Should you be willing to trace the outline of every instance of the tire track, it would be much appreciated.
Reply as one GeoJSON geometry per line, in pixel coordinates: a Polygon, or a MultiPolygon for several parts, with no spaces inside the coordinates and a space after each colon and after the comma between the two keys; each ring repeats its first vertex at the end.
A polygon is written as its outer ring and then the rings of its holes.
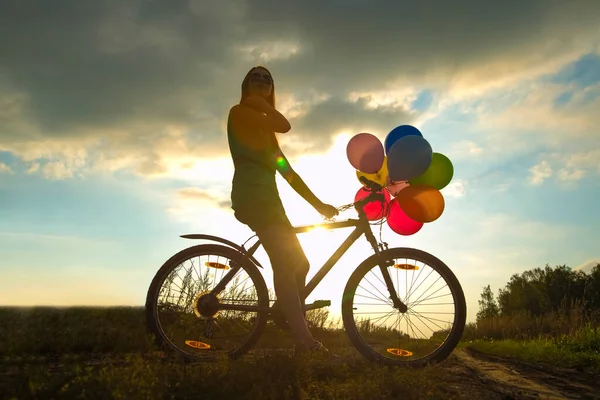
{"type": "Polygon", "coordinates": [[[573,399],[600,399],[600,388],[574,380],[567,376],[555,374],[527,366],[523,363],[514,363],[494,357],[489,357],[462,349],[456,349],[453,354],[460,362],[486,380],[490,382],[500,391],[512,398],[519,399],[539,398],[556,400],[573,399]],[[506,388],[512,388],[508,394],[506,388]]]}

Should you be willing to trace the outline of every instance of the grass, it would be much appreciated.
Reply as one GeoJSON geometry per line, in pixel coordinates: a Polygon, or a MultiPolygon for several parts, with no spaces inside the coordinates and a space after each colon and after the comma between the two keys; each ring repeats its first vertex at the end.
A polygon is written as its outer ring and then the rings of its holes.
{"type": "Polygon", "coordinates": [[[134,354],[127,357],[127,364],[119,366],[107,364],[96,367],[83,368],[76,364],[71,364],[59,372],[49,375],[46,366],[18,366],[19,371],[7,382],[0,386],[0,392],[19,398],[27,397],[46,398],[60,397],[65,398],[130,399],[158,399],[181,398],[214,399],[362,399],[375,398],[381,399],[408,398],[447,398],[452,394],[444,384],[436,383],[445,378],[438,368],[415,371],[399,370],[373,366],[359,359],[340,366],[330,365],[316,358],[294,359],[284,356],[275,356],[254,361],[244,360],[231,362],[227,360],[215,363],[190,365],[166,363],[150,354],[134,354]]]}
{"type": "MultiPolygon", "coordinates": [[[[575,350],[569,345],[564,345],[551,339],[538,338],[540,339],[523,340],[519,341],[510,339],[495,341],[477,340],[465,345],[469,348],[484,353],[504,357],[508,357],[527,362],[536,363],[540,362],[583,370],[590,369],[594,371],[600,372],[600,352],[584,348],[575,350]]],[[[574,340],[570,338],[567,340],[577,347],[583,344],[572,341],[574,340]]]]}
{"type": "Polygon", "coordinates": [[[580,369],[590,369],[600,372],[600,317],[597,311],[591,312],[576,304],[570,307],[536,316],[526,312],[522,312],[504,316],[498,316],[482,320],[475,324],[467,325],[463,337],[463,346],[485,353],[500,356],[509,357],[528,362],[542,362],[580,369]]]}
{"type": "MultiPolygon", "coordinates": [[[[458,379],[446,364],[418,370],[384,367],[368,362],[351,346],[343,330],[323,328],[323,323],[312,329],[316,337],[337,353],[349,360],[341,365],[333,365],[313,355],[294,358],[279,353],[262,358],[244,357],[236,362],[226,359],[204,364],[187,364],[174,360],[156,348],[152,336],[145,330],[144,308],[115,307],[111,308],[0,308],[0,399],[69,399],[73,398],[100,399],[303,399],[432,399],[469,398],[469,392],[456,383],[458,379]]],[[[466,329],[463,342],[459,345],[492,355],[507,356],[529,362],[544,362],[570,367],[600,370],[600,329],[589,320],[580,319],[581,324],[573,326],[573,320],[545,316],[537,318],[511,317],[504,320],[497,319],[477,326],[471,325],[466,329]],[[557,327],[553,333],[548,326],[557,327]]],[[[270,326],[257,344],[256,348],[291,348],[292,341],[289,335],[270,326]]]]}
{"type": "MultiPolygon", "coordinates": [[[[142,308],[70,308],[62,309],[37,307],[33,308],[0,308],[0,398],[15,399],[27,398],[42,399],[61,398],[118,399],[173,399],[177,398],[202,399],[378,399],[413,398],[442,399],[467,397],[454,385],[448,385],[454,378],[444,365],[418,370],[382,367],[371,363],[361,357],[349,343],[342,330],[313,329],[316,337],[339,354],[347,356],[349,361],[339,365],[328,363],[313,354],[294,358],[284,355],[273,355],[262,358],[247,357],[234,361],[223,359],[217,362],[201,364],[186,364],[173,360],[155,348],[152,338],[145,330],[144,312],[142,308]],[[85,361],[98,360],[91,365],[85,361]]],[[[261,347],[289,347],[292,341],[287,334],[271,329],[261,339],[261,347]]]]}

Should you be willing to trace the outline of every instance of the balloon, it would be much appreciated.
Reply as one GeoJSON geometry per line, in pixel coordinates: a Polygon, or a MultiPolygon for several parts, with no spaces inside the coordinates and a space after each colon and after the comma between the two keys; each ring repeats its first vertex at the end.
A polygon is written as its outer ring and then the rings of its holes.
{"type": "MultiPolygon", "coordinates": [[[[388,178],[387,161],[387,157],[384,157],[383,164],[381,168],[377,173],[373,174],[368,174],[357,170],[356,175],[360,182],[360,176],[364,176],[368,179],[381,185],[382,187],[387,185],[388,178]]],[[[364,186],[362,182],[361,183],[364,186]]]]}
{"type": "Polygon", "coordinates": [[[402,138],[410,135],[414,135],[422,137],[422,133],[416,128],[410,125],[402,125],[393,129],[387,136],[384,143],[385,145],[385,150],[386,154],[389,154],[391,148],[395,142],[402,138]]]}
{"type": "Polygon", "coordinates": [[[428,169],[422,175],[410,180],[410,184],[424,184],[440,190],[449,184],[453,177],[454,169],[451,161],[443,154],[433,152],[432,161],[428,169]]]}
{"type": "Polygon", "coordinates": [[[350,163],[355,169],[368,174],[376,174],[382,167],[385,155],[383,147],[380,140],[375,136],[369,133],[359,133],[352,138],[349,142],[346,150],[348,159],[350,163]]]}
{"type": "Polygon", "coordinates": [[[414,135],[410,135],[397,140],[391,148],[387,158],[389,176],[392,181],[406,181],[417,177],[425,173],[431,164],[432,160],[432,149],[429,143],[424,138],[414,135]]]}
{"type": "Polygon", "coordinates": [[[445,205],[443,195],[436,188],[426,185],[412,185],[399,192],[396,198],[400,206],[407,216],[418,222],[427,223],[434,221],[440,217],[443,212],[445,205]]]}
{"type": "Polygon", "coordinates": [[[386,189],[389,191],[392,196],[397,196],[397,195],[400,191],[406,187],[410,186],[408,182],[406,181],[393,181],[389,178],[389,174],[388,176],[386,189]]]}
{"type": "MultiPolygon", "coordinates": [[[[387,213],[387,205],[390,200],[390,196],[388,192],[384,189],[377,193],[383,193],[385,200],[385,204],[380,201],[372,201],[366,204],[363,209],[368,220],[373,221],[378,220],[384,217],[387,213]]],[[[355,202],[363,199],[368,196],[371,192],[364,187],[359,189],[355,196],[355,202]]]]}
{"type": "Polygon", "coordinates": [[[424,224],[420,222],[414,220],[409,217],[402,209],[399,204],[397,199],[393,199],[388,205],[389,209],[387,220],[388,226],[395,232],[401,235],[408,236],[418,232],[422,228],[424,224]]]}

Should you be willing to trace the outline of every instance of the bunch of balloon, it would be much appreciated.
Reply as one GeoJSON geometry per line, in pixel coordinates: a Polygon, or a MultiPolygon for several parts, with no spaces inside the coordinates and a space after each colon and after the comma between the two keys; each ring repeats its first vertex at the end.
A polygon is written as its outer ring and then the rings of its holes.
{"type": "MultiPolygon", "coordinates": [[[[401,125],[390,131],[383,144],[377,137],[369,133],[360,133],[351,138],[347,146],[347,156],[350,163],[356,170],[357,180],[362,176],[381,185],[386,204],[374,200],[363,207],[368,220],[375,221],[385,218],[389,227],[396,233],[406,236],[412,235],[420,231],[424,224],[433,222],[441,216],[445,207],[444,198],[440,191],[451,182],[454,172],[453,164],[444,154],[433,152],[431,146],[418,129],[410,125],[401,125]]],[[[369,195],[368,188],[360,187],[355,196],[355,202],[369,195]]]]}

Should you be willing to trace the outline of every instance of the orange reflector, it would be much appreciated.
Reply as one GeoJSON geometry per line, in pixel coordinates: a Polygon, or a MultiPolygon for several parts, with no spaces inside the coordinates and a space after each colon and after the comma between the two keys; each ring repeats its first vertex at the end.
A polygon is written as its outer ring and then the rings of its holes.
{"type": "Polygon", "coordinates": [[[405,270],[418,270],[419,268],[418,266],[409,264],[395,264],[394,268],[405,270]]]}
{"type": "Polygon", "coordinates": [[[393,348],[388,348],[387,351],[388,352],[396,356],[403,357],[409,357],[413,355],[413,353],[409,351],[401,349],[393,348]]]}
{"type": "Polygon", "coordinates": [[[190,340],[186,340],[188,341],[185,341],[185,344],[193,348],[200,349],[209,349],[210,347],[210,345],[202,342],[190,340]]]}
{"type": "Polygon", "coordinates": [[[224,264],[213,262],[206,262],[205,264],[206,266],[218,269],[226,270],[230,267],[224,264]]]}

